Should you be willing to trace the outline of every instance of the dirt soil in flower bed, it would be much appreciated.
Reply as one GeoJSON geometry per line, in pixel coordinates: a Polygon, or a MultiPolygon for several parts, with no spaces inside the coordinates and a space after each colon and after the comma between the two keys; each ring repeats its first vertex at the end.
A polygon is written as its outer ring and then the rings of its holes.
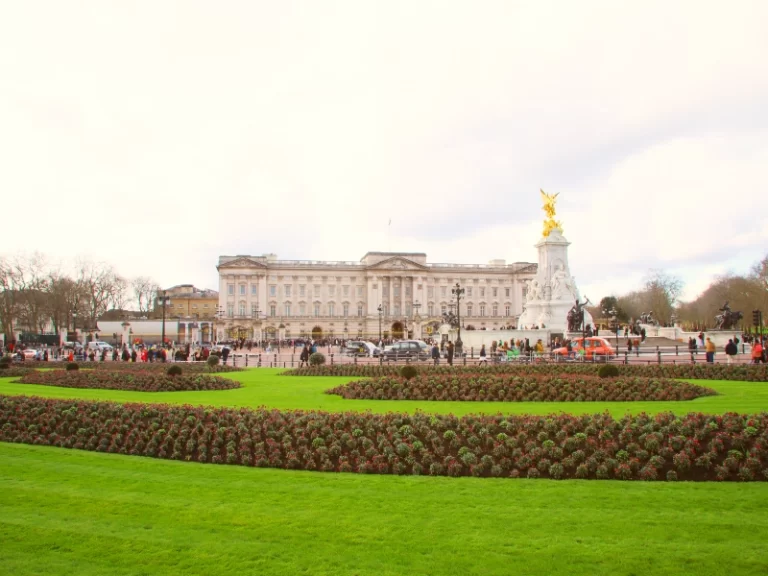
{"type": "Polygon", "coordinates": [[[608,414],[576,416],[565,414],[545,416],[467,416],[459,418],[450,415],[346,413],[235,409],[117,403],[0,396],[0,441],[34,444],[170,459],[264,467],[342,472],[452,476],[658,480],[768,480],[768,413],[712,415],[697,413],[677,416],[672,413],[629,415],[617,420],[608,414]]]}
{"type": "MultiPolygon", "coordinates": [[[[171,362],[137,362],[107,361],[103,362],[99,361],[78,362],[81,369],[132,372],[165,373],[170,366],[175,364],[171,362]]],[[[211,367],[204,362],[195,363],[179,362],[178,365],[182,367],[184,372],[198,374],[236,372],[243,370],[240,368],[236,368],[230,365],[219,365],[211,367]]],[[[38,369],[54,369],[63,367],[67,362],[24,361],[24,367],[38,369]]]]}
{"type": "MultiPolygon", "coordinates": [[[[768,365],[735,365],[698,363],[700,364],[632,365],[616,364],[621,376],[629,376],[657,378],[748,381],[753,382],[768,382],[768,365]]],[[[480,366],[476,365],[458,366],[446,366],[416,365],[418,372],[428,374],[460,374],[464,373],[483,374],[541,374],[556,375],[573,374],[596,375],[602,363],[543,363],[531,365],[517,365],[511,364],[480,366]]],[[[401,366],[343,364],[345,365],[326,365],[288,370],[282,374],[290,376],[335,376],[370,377],[399,375],[401,366]]]]}
{"type": "Polygon", "coordinates": [[[35,384],[74,388],[107,389],[152,392],[194,391],[222,390],[240,388],[240,383],[233,380],[202,374],[168,376],[164,373],[153,372],[108,372],[104,370],[82,370],[75,371],[54,370],[50,371],[36,371],[23,375],[17,382],[25,384],[35,384]]]}
{"type": "Polygon", "coordinates": [[[500,374],[440,374],[422,373],[409,380],[394,375],[353,382],[327,390],[326,393],[339,395],[347,399],[454,401],[551,402],[627,401],[679,401],[717,394],[714,390],[684,382],[662,378],[631,377],[605,378],[588,375],[500,374]]]}

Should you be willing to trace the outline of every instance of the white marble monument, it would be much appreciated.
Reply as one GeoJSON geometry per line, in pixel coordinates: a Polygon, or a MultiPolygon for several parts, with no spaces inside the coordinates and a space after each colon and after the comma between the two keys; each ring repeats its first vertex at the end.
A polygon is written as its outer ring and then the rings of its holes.
{"type": "MultiPolygon", "coordinates": [[[[558,194],[549,195],[541,191],[544,202],[544,210],[548,217],[544,224],[543,236],[536,246],[538,250],[538,272],[536,277],[527,283],[527,289],[524,305],[524,310],[518,321],[518,329],[544,328],[553,332],[568,332],[568,314],[580,297],[578,289],[569,267],[567,250],[570,244],[563,236],[560,222],[555,221],[555,199],[558,194]]],[[[586,325],[594,325],[591,315],[584,309],[584,321],[586,325]]]]}

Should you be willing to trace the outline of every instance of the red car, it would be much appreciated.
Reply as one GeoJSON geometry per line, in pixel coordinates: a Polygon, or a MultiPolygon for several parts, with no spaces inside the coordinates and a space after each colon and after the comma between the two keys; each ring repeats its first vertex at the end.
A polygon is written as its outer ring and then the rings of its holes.
{"type": "MultiPolygon", "coordinates": [[[[606,339],[599,337],[586,337],[586,347],[583,347],[584,338],[579,337],[572,340],[572,349],[571,354],[578,356],[584,356],[590,359],[594,357],[603,357],[612,358],[616,356],[616,351],[606,339]]],[[[553,350],[553,354],[564,356],[569,354],[567,347],[561,347],[553,350]]]]}

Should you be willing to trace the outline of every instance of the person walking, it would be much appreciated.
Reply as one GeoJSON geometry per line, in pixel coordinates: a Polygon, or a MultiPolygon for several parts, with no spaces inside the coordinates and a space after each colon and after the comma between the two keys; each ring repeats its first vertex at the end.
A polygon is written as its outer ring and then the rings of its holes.
{"type": "Polygon", "coordinates": [[[738,349],[736,343],[731,339],[729,339],[728,343],[725,347],[726,360],[727,364],[732,364],[735,362],[735,358],[738,353],[738,349]]]}
{"type": "Polygon", "coordinates": [[[710,337],[707,337],[705,342],[706,360],[707,363],[714,363],[714,360],[716,349],[715,345],[712,341],[710,337]]]}
{"type": "Polygon", "coordinates": [[[299,366],[300,368],[305,365],[308,367],[309,366],[308,362],[309,358],[309,349],[308,344],[305,343],[305,344],[300,354],[300,364],[299,366]]]}
{"type": "Polygon", "coordinates": [[[756,339],[752,347],[751,357],[753,364],[758,364],[765,361],[763,355],[764,349],[759,339],[756,339]]]}
{"type": "Polygon", "coordinates": [[[483,364],[484,362],[487,366],[487,363],[485,345],[483,344],[481,347],[479,354],[480,357],[479,364],[483,364]]]}
{"type": "Polygon", "coordinates": [[[452,366],[453,364],[454,351],[454,347],[453,343],[449,341],[446,347],[447,351],[447,360],[448,364],[452,366]]]}
{"type": "Polygon", "coordinates": [[[435,367],[439,364],[440,352],[439,348],[436,343],[433,343],[433,345],[431,351],[431,356],[434,362],[435,367]]]}

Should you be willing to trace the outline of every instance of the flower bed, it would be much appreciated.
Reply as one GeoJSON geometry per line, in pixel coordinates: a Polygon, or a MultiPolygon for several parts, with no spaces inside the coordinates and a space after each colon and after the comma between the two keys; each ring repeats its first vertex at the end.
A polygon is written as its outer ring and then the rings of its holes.
{"type": "MultiPolygon", "coordinates": [[[[616,364],[620,375],[654,378],[752,381],[753,382],[768,382],[768,365],[736,365],[699,363],[695,364],[628,365],[616,364]]],[[[508,364],[481,366],[476,365],[458,366],[446,366],[418,365],[418,371],[430,374],[459,374],[466,373],[489,374],[545,374],[554,375],[573,374],[596,375],[601,363],[552,363],[551,364],[523,365],[508,364]]],[[[282,374],[292,376],[341,376],[362,377],[393,376],[399,374],[400,366],[351,364],[337,364],[288,370],[282,374]]]]}
{"type": "Polygon", "coordinates": [[[241,384],[233,380],[202,374],[169,376],[163,372],[109,372],[105,370],[82,370],[74,371],[52,370],[50,371],[36,371],[23,375],[17,382],[25,384],[35,384],[73,388],[107,389],[152,392],[187,391],[220,390],[239,388],[241,384]]]}
{"type": "Polygon", "coordinates": [[[542,416],[468,416],[460,418],[449,415],[300,412],[113,403],[0,396],[0,441],[26,443],[170,459],[264,467],[360,473],[500,477],[671,480],[768,480],[768,412],[752,416],[731,413],[724,415],[688,414],[628,415],[618,420],[607,414],[576,416],[565,414],[542,416]]]}
{"type": "Polygon", "coordinates": [[[32,372],[32,369],[20,367],[13,365],[6,368],[0,369],[0,378],[15,377],[20,377],[32,372]]]}
{"type": "MultiPolygon", "coordinates": [[[[193,373],[200,374],[233,372],[242,371],[242,369],[227,365],[210,366],[204,362],[191,363],[183,362],[173,363],[151,362],[94,361],[82,361],[78,363],[82,369],[103,370],[113,372],[117,371],[126,372],[165,373],[170,366],[176,364],[181,365],[185,373],[193,373]]],[[[38,361],[24,361],[24,367],[38,369],[56,369],[64,366],[67,362],[53,361],[46,362],[38,361]]]]}
{"type": "Polygon", "coordinates": [[[553,376],[542,374],[479,374],[466,372],[459,374],[432,374],[427,371],[409,380],[400,377],[388,376],[352,382],[330,389],[326,393],[339,395],[347,399],[458,401],[546,402],[625,401],[679,401],[717,394],[714,390],[684,382],[661,378],[649,378],[628,376],[608,379],[589,375],[565,375],[553,376]]]}

